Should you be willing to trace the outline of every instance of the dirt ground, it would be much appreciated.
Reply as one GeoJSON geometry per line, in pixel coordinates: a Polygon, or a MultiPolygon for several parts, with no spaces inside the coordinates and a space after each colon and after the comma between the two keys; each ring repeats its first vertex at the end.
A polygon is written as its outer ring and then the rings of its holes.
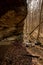
{"type": "Polygon", "coordinates": [[[22,47],[22,45],[17,43],[18,44],[14,43],[13,45],[6,45],[0,46],[0,65],[32,65],[32,58],[27,56],[25,56],[29,54],[29,55],[31,54],[27,52],[25,47],[22,47]]]}

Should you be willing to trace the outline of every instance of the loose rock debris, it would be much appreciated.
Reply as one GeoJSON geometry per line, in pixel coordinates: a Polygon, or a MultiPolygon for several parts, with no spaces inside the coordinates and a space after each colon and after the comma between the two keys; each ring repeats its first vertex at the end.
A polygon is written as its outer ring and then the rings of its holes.
{"type": "MultiPolygon", "coordinates": [[[[14,45],[10,45],[7,50],[5,54],[4,53],[4,57],[1,63],[0,64],[1,65],[32,65],[32,58],[24,55],[28,54],[25,48],[25,47],[22,46],[22,45],[18,43],[14,43],[14,45]]],[[[4,51],[4,50],[3,49],[3,51],[4,51]]]]}

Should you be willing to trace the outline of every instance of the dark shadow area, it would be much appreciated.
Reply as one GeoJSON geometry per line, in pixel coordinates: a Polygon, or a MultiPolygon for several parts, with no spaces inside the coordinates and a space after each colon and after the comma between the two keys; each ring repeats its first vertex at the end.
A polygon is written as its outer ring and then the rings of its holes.
{"type": "MultiPolygon", "coordinates": [[[[0,0],[0,17],[4,15],[7,11],[12,10],[13,10],[17,13],[19,13],[21,11],[23,14],[22,8],[21,10],[22,5],[25,9],[26,11],[27,8],[26,0],[21,1],[23,0],[0,0]]],[[[26,13],[28,12],[24,12],[26,13]]]]}
{"type": "Polygon", "coordinates": [[[14,45],[6,45],[0,46],[0,65],[32,65],[32,57],[28,56],[24,56],[28,54],[31,55],[29,54],[31,53],[27,53],[26,49],[24,48],[26,47],[22,47],[22,45],[18,43],[16,44],[15,42],[14,45]]]}

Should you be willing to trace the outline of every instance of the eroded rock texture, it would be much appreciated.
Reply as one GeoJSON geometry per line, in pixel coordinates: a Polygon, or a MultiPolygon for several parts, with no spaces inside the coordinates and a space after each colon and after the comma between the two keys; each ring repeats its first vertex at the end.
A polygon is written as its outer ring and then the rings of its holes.
{"type": "MultiPolygon", "coordinates": [[[[1,16],[5,16],[3,17],[8,20],[11,16],[11,19],[12,21],[6,21],[8,22],[4,21],[2,22],[6,24],[6,25],[10,24],[9,25],[13,26],[13,25],[18,23],[26,17],[27,13],[27,5],[26,0],[0,0],[0,17],[4,18],[1,16]],[[14,20],[12,20],[12,19],[13,19],[14,20]]],[[[0,23],[2,23],[1,21],[0,23]]]]}
{"type": "Polygon", "coordinates": [[[26,0],[0,0],[0,40],[4,39],[5,38],[9,37],[9,34],[11,37],[12,33],[13,30],[15,36],[15,33],[19,34],[17,33],[21,32],[19,33],[23,32],[23,28],[24,24],[23,20],[26,18],[27,12],[27,5],[26,0]],[[11,32],[11,36],[10,34],[11,32]],[[2,35],[2,33],[3,33],[3,34],[2,35]]]}

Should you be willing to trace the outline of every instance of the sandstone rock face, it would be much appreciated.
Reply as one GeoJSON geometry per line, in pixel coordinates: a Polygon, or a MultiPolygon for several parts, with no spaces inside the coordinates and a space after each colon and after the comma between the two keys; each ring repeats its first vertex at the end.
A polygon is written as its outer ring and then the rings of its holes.
{"type": "MultiPolygon", "coordinates": [[[[14,31],[14,34],[16,32],[16,33],[19,33],[19,27],[21,32],[23,32],[23,26],[24,26],[24,22],[23,21],[26,18],[26,15],[27,15],[27,3],[26,3],[26,0],[0,0],[0,39],[2,39],[3,37],[6,37],[6,35],[9,36],[10,33],[13,34],[11,32],[14,31]],[[4,33],[2,34],[2,33],[4,33]],[[19,23],[20,23],[20,24],[19,23]],[[19,24],[19,25],[18,24],[19,24]],[[16,31],[15,31],[16,30],[16,31]]],[[[11,35],[10,35],[11,36],[11,35]]]]}
{"type": "Polygon", "coordinates": [[[26,17],[27,13],[27,5],[26,0],[3,0],[5,1],[1,0],[0,3],[0,12],[1,22],[0,23],[3,23],[8,26],[13,26],[18,23],[26,17]],[[4,21],[1,20],[5,19],[4,20],[4,21]]]}

